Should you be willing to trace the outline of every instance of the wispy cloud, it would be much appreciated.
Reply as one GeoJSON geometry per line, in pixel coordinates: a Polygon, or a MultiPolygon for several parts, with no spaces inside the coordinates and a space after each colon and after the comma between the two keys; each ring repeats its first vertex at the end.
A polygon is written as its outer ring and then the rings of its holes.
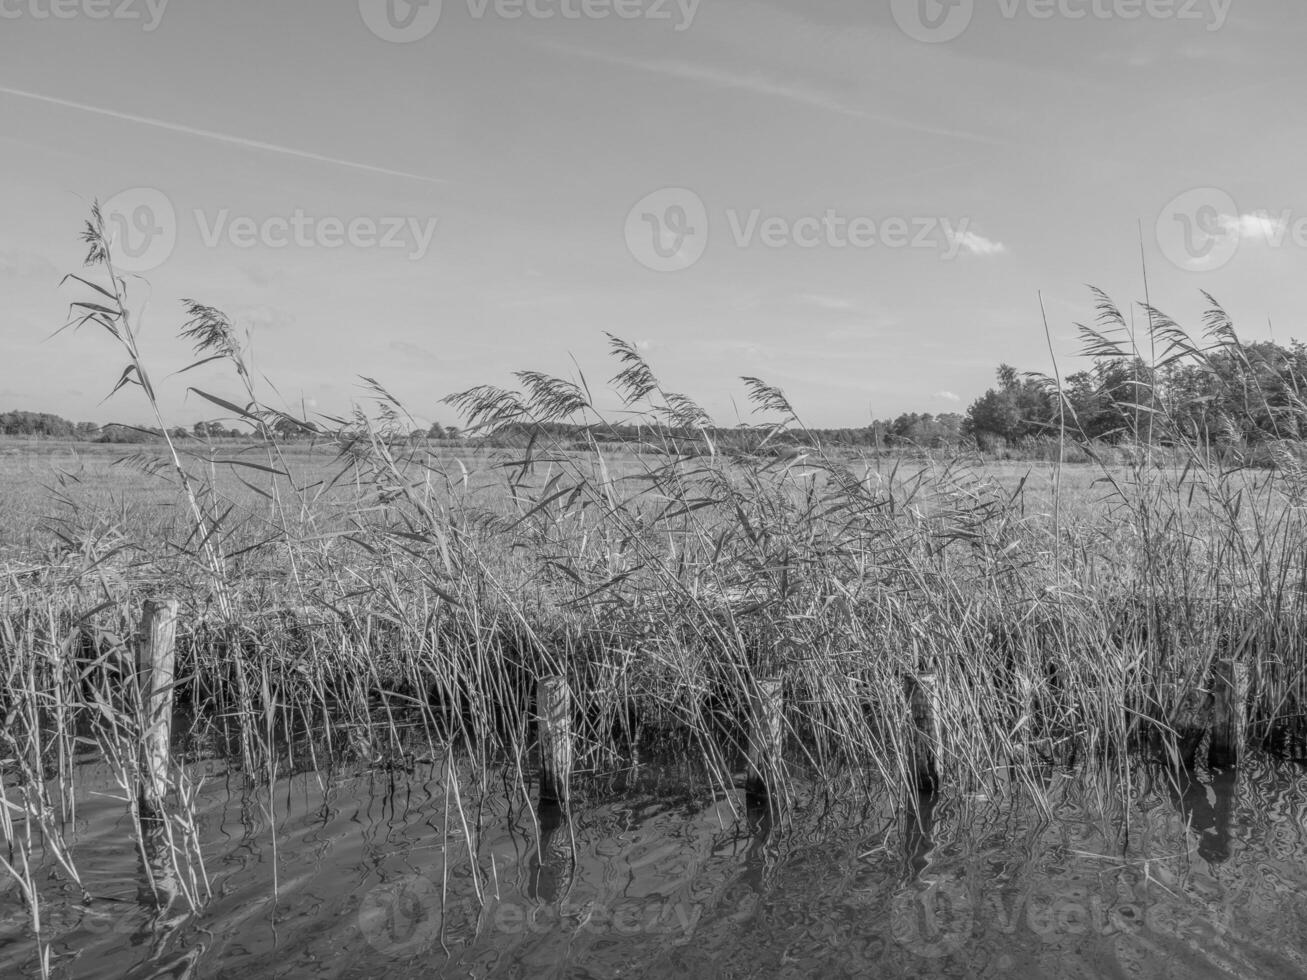
{"type": "Polygon", "coordinates": [[[237,307],[232,310],[233,318],[238,325],[254,330],[277,329],[287,327],[296,322],[296,316],[290,311],[264,304],[249,306],[237,307]]]}
{"type": "Polygon", "coordinates": [[[958,233],[955,239],[956,244],[962,249],[973,255],[990,256],[1005,254],[1008,250],[1003,243],[989,239],[977,233],[968,230],[958,233]]]}
{"type": "Polygon", "coordinates": [[[42,256],[29,252],[0,250],[0,277],[13,278],[40,278],[57,276],[57,270],[53,263],[42,256]]]}
{"type": "Polygon", "coordinates": [[[950,391],[941,391],[936,393],[934,398],[950,402],[957,403],[961,401],[960,396],[950,391]]]}
{"type": "Polygon", "coordinates": [[[955,128],[938,127],[873,111],[851,104],[839,95],[813,85],[776,79],[759,72],[743,73],[676,60],[629,57],[553,41],[536,41],[536,46],[567,55],[638,71],[779,99],[914,132],[995,145],[1006,145],[1007,141],[955,128]]]}
{"type": "Polygon", "coordinates": [[[391,341],[390,349],[407,357],[413,358],[432,363],[440,363],[445,360],[432,351],[422,346],[404,341],[391,341]]]}
{"type": "Polygon", "coordinates": [[[138,124],[233,145],[339,166],[370,173],[409,179],[430,183],[445,183],[443,178],[422,175],[324,155],[280,145],[170,122],[150,117],[133,114],[18,89],[0,86],[0,94],[31,100],[138,124]]]}
{"type": "Polygon", "coordinates": [[[803,293],[797,297],[802,303],[821,309],[836,312],[847,312],[855,309],[855,304],[849,300],[840,297],[809,293],[803,293]]]}
{"type": "Polygon", "coordinates": [[[285,273],[283,269],[253,264],[241,268],[240,272],[253,284],[261,288],[266,288],[284,279],[285,273]]]}
{"type": "Polygon", "coordinates": [[[566,307],[578,305],[585,297],[576,293],[545,293],[540,295],[526,296],[501,300],[498,305],[502,309],[529,309],[549,307],[566,307]]]}
{"type": "Polygon", "coordinates": [[[1226,232],[1243,240],[1252,240],[1261,239],[1268,242],[1278,241],[1287,231],[1287,220],[1260,210],[1259,212],[1239,215],[1221,215],[1220,225],[1226,232]]]}
{"type": "Polygon", "coordinates": [[[1289,232],[1289,215],[1274,215],[1261,210],[1251,213],[1219,215],[1206,233],[1213,247],[1209,248],[1206,254],[1188,257],[1185,261],[1186,267],[1195,271],[1205,271],[1222,266],[1231,259],[1230,248],[1237,249],[1245,243],[1262,244],[1277,247],[1283,244],[1289,232]]]}

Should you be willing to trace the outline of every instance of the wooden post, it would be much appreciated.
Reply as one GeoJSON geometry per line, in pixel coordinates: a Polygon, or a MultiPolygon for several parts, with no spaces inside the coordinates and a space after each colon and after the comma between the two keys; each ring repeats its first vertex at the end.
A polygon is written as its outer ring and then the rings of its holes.
{"type": "Polygon", "coordinates": [[[1249,665],[1226,658],[1217,662],[1213,669],[1213,714],[1209,752],[1209,765],[1220,767],[1237,766],[1243,749],[1246,731],[1246,715],[1249,690],[1249,665]]]}
{"type": "Polygon", "coordinates": [[[537,720],[541,759],[540,794],[542,804],[555,804],[566,807],[569,800],[570,782],[573,762],[572,697],[567,677],[553,676],[539,679],[537,690],[537,720]]]}
{"type": "Polygon", "coordinates": [[[143,605],[142,634],[137,650],[137,680],[143,726],[141,742],[139,795],[143,814],[157,812],[162,806],[166,792],[171,743],[176,629],[178,601],[169,599],[150,599],[143,605]]]}
{"type": "Polygon", "coordinates": [[[1176,754],[1182,767],[1188,772],[1194,769],[1200,746],[1211,725],[1212,696],[1203,683],[1202,675],[1195,673],[1187,673],[1177,682],[1183,685],[1182,694],[1173,710],[1173,717],[1166,729],[1174,740],[1176,754]]]}
{"type": "Polygon", "coordinates": [[[771,778],[779,773],[783,746],[783,684],[780,678],[757,679],[756,689],[750,692],[750,731],[748,735],[748,773],[745,792],[761,799],[769,796],[771,778]]]}
{"type": "Polygon", "coordinates": [[[913,762],[918,790],[923,793],[932,794],[937,791],[939,784],[938,753],[942,744],[938,679],[935,674],[925,674],[917,677],[909,677],[906,681],[914,731],[912,735],[913,762]]]}

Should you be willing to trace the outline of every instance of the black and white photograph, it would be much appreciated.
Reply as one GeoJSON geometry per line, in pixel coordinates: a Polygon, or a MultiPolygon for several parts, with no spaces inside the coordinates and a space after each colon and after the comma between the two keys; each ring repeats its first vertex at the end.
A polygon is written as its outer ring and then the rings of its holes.
{"type": "Polygon", "coordinates": [[[48,980],[252,980],[958,978],[1197,980],[1307,977],[1307,100],[1307,8],[1301,0],[0,0],[0,978],[48,980]]]}

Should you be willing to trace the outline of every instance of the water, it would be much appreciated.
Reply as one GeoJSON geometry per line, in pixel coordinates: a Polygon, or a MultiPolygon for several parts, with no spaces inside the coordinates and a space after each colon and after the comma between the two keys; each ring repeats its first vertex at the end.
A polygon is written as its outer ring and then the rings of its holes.
{"type": "MultiPolygon", "coordinates": [[[[508,776],[504,791],[473,801],[440,761],[397,775],[354,769],[296,775],[251,792],[214,767],[200,792],[197,819],[213,894],[196,914],[181,900],[159,911],[117,787],[104,766],[86,765],[79,774],[79,811],[69,836],[91,903],[53,872],[40,878],[55,976],[66,977],[562,977],[1242,977],[1307,974],[1307,774],[1296,764],[1254,754],[1238,774],[1204,774],[1182,793],[1143,773],[1133,776],[1137,801],[1126,808],[1121,786],[1105,773],[1050,776],[1045,815],[1027,796],[1002,802],[946,794],[919,813],[891,802],[855,806],[817,787],[806,787],[788,826],[775,825],[766,812],[735,812],[727,796],[686,792],[672,774],[649,773],[610,793],[594,791],[570,827],[539,823],[508,776]],[[476,839],[473,860],[464,826],[476,839]]],[[[0,885],[0,976],[28,976],[36,973],[36,944],[15,884],[0,885]]]]}

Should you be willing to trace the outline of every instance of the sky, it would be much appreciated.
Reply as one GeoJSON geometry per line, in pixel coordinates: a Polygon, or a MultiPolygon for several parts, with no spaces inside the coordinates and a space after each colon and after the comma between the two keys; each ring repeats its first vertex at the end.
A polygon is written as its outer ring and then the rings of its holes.
{"type": "Polygon", "coordinates": [[[61,276],[82,270],[81,229],[94,200],[103,202],[149,363],[170,421],[183,425],[219,414],[186,388],[236,394],[229,374],[211,366],[184,375],[183,297],[224,309],[246,336],[270,403],[332,415],[369,403],[360,376],[378,379],[421,421],[458,422],[442,397],[477,384],[512,384],[514,370],[540,370],[601,387],[615,373],[605,332],[637,344],[668,388],[696,397],[723,425],[752,420],[741,375],[780,386],[809,426],[857,426],[902,412],[961,411],[991,384],[999,362],[1047,372],[1081,370],[1076,323],[1093,320],[1093,284],[1125,306],[1145,298],[1197,332],[1208,292],[1230,312],[1245,339],[1307,337],[1307,191],[1302,162],[1307,153],[1307,11],[1300,0],[566,0],[223,0],[0,0],[0,408],[52,412],[75,420],[143,422],[150,418],[137,389],[106,399],[124,364],[107,335],[59,330],[81,292],[61,276]]]}

